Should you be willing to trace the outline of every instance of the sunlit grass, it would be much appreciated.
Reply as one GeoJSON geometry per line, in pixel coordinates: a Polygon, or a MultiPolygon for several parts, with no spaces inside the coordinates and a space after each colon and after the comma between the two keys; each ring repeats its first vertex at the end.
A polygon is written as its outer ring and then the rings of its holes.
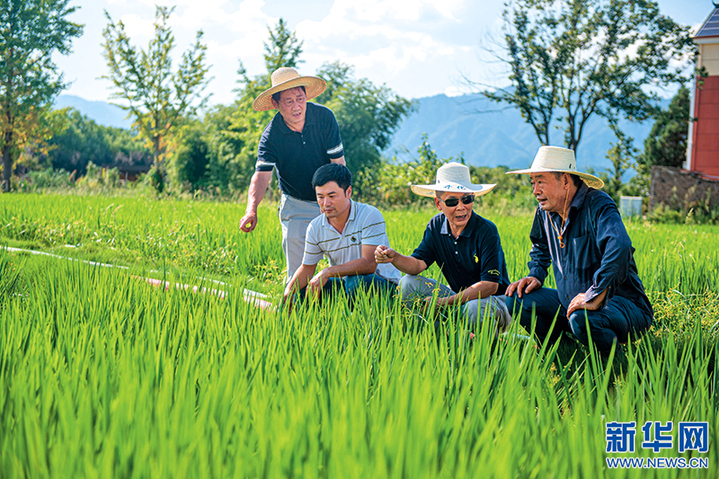
{"type": "MultiPolygon", "coordinates": [[[[0,213],[3,243],[129,266],[129,271],[24,254],[0,253],[0,477],[579,477],[713,477],[718,457],[716,364],[719,305],[717,278],[716,228],[628,224],[640,272],[655,307],[656,323],[648,337],[636,343],[619,362],[609,364],[583,347],[572,353],[548,347],[541,355],[531,342],[520,339],[516,322],[510,334],[496,341],[488,322],[472,341],[456,315],[435,331],[432,315],[426,324],[398,304],[361,296],[352,312],[343,301],[307,305],[281,314],[258,311],[243,300],[244,287],[280,294],[282,278],[278,222],[273,207],[262,208],[259,229],[247,236],[236,228],[244,205],[135,199],[4,195],[0,213]],[[609,421],[709,421],[710,433],[709,471],[606,470],[605,424],[609,421]],[[155,288],[132,275],[202,286],[211,278],[226,282],[227,297],[155,288]]],[[[499,217],[486,212],[499,228],[512,280],[525,273],[531,216],[499,217]]],[[[433,211],[393,212],[385,214],[392,244],[406,255],[415,248],[433,211]]],[[[678,456],[676,444],[658,456],[678,456]]],[[[637,447],[637,457],[656,455],[637,447]]]]}

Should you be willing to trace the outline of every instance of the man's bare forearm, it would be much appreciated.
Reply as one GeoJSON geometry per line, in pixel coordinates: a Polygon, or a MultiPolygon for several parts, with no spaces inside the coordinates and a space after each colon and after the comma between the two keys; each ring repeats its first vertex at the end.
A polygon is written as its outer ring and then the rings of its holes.
{"type": "Polygon", "coordinates": [[[422,261],[412,256],[407,256],[397,253],[392,263],[398,270],[406,274],[413,275],[417,275],[422,272],[427,268],[426,264],[422,261]]]}
{"type": "Polygon", "coordinates": [[[256,172],[253,175],[251,181],[248,194],[247,205],[246,212],[256,213],[258,206],[264,197],[271,178],[272,172],[256,172]]]}
{"type": "Polygon", "coordinates": [[[287,284],[284,294],[285,298],[294,292],[299,291],[306,287],[316,270],[316,265],[308,265],[302,264],[295,272],[293,276],[287,284]]]}
{"type": "Polygon", "coordinates": [[[447,298],[446,300],[446,304],[462,304],[475,299],[482,299],[495,294],[498,289],[498,283],[486,281],[482,281],[472,285],[471,287],[465,289],[454,295],[447,298]]]}

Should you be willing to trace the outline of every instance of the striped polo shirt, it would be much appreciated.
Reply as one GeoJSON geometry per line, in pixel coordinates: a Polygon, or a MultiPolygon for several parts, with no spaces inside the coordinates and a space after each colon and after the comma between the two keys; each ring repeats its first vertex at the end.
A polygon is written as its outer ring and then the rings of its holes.
{"type": "MultiPolygon", "coordinates": [[[[339,265],[361,258],[361,250],[363,245],[383,245],[390,246],[389,240],[386,233],[385,222],[382,215],[378,209],[367,204],[351,201],[348,220],[341,234],[330,224],[324,213],[313,219],[308,228],[306,234],[303,264],[310,265],[317,265],[324,255],[332,266],[339,265]]],[[[399,283],[402,274],[391,264],[378,264],[375,274],[394,283],[399,283]]]]}

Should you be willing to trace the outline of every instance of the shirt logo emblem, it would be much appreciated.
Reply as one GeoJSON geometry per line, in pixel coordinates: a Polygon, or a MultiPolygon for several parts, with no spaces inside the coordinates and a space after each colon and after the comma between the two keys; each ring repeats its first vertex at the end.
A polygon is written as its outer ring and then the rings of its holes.
{"type": "Polygon", "coordinates": [[[497,276],[500,276],[500,272],[498,270],[494,269],[495,270],[489,270],[488,273],[489,274],[497,276]]]}
{"type": "Polygon", "coordinates": [[[356,242],[356,237],[354,236],[352,236],[351,239],[352,242],[356,242]]]}
{"type": "Polygon", "coordinates": [[[478,263],[479,261],[479,259],[477,255],[475,253],[474,258],[475,263],[478,263]]]}

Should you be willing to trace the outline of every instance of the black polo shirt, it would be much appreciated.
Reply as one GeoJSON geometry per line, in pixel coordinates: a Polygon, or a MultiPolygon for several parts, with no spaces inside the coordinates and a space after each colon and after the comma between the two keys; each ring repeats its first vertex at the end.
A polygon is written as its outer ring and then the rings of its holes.
{"type": "Polygon", "coordinates": [[[344,155],[338,124],[331,110],[321,105],[308,102],[306,106],[306,117],[302,133],[291,130],[285,123],[279,111],[263,131],[259,144],[256,171],[271,171],[276,167],[281,191],[287,195],[307,201],[316,201],[316,196],[311,184],[312,177],[318,168],[344,155]]]}
{"type": "Polygon", "coordinates": [[[509,282],[505,259],[497,228],[493,223],[472,212],[469,222],[457,239],[452,235],[448,221],[443,213],[436,214],[428,224],[421,243],[411,255],[425,262],[429,268],[436,261],[451,288],[456,293],[481,281],[498,282],[498,289],[495,295],[504,295],[509,282]]]}

